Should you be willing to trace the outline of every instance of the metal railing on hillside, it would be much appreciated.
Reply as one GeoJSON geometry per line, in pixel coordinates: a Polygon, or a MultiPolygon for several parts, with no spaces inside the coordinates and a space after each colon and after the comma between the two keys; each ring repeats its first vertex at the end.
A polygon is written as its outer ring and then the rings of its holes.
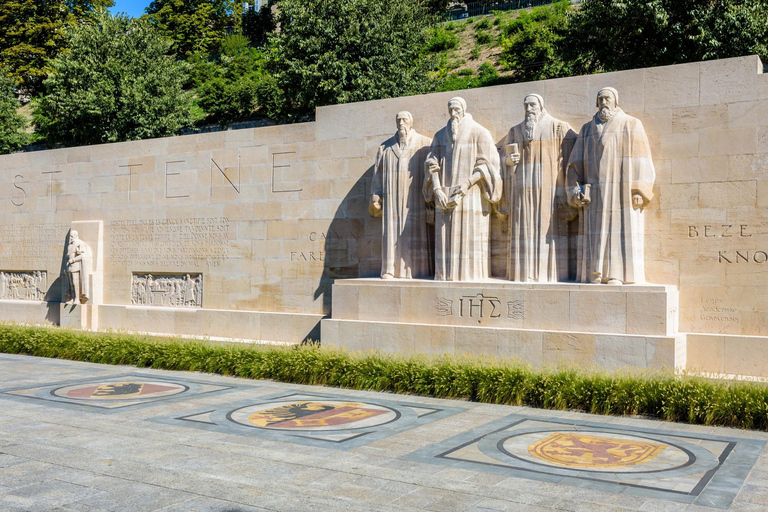
{"type": "Polygon", "coordinates": [[[454,20],[489,14],[493,11],[503,11],[516,10],[548,5],[556,2],[556,0],[516,0],[512,1],[506,1],[490,2],[486,1],[468,2],[464,4],[457,4],[448,10],[448,20],[454,20]]]}

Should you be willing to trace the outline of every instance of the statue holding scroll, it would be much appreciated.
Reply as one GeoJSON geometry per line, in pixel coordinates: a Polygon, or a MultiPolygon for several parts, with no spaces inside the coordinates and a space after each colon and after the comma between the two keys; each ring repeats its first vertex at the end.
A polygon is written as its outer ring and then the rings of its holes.
{"type": "Polygon", "coordinates": [[[426,164],[425,197],[435,205],[435,280],[460,281],[477,281],[487,279],[490,275],[490,215],[494,204],[500,201],[502,190],[502,182],[499,170],[499,155],[489,131],[474,121],[471,115],[466,112],[466,102],[459,97],[449,100],[448,107],[450,118],[447,125],[435,134],[426,164]]]}
{"type": "Polygon", "coordinates": [[[91,251],[89,247],[84,241],[80,239],[77,231],[71,229],[69,239],[69,244],[67,250],[65,289],[64,297],[67,304],[85,304],[89,300],[88,293],[88,279],[92,270],[91,261],[92,263],[91,251]]]}
{"type": "Polygon", "coordinates": [[[381,277],[385,279],[427,277],[432,275],[432,238],[427,221],[427,204],[422,194],[424,175],[424,165],[431,141],[428,137],[422,136],[413,129],[413,117],[408,111],[396,114],[397,133],[380,145],[375,161],[369,212],[375,217],[382,217],[382,254],[381,277]]]}
{"type": "Polygon", "coordinates": [[[612,284],[645,283],[644,266],[644,222],[643,211],[653,198],[652,190],[655,174],[649,143],[643,125],[639,120],[624,113],[619,106],[619,95],[616,89],[608,87],[599,91],[597,98],[598,111],[590,122],[582,127],[570,157],[567,172],[567,192],[570,205],[580,209],[577,280],[581,282],[612,284]]]}
{"type": "Polygon", "coordinates": [[[525,120],[511,129],[498,145],[505,166],[504,185],[505,207],[508,213],[509,241],[508,246],[507,279],[520,282],[552,282],[568,280],[568,269],[566,210],[574,211],[567,205],[564,189],[565,169],[576,135],[568,123],[553,118],[544,108],[544,100],[539,94],[531,94],[524,97],[525,120]]]}

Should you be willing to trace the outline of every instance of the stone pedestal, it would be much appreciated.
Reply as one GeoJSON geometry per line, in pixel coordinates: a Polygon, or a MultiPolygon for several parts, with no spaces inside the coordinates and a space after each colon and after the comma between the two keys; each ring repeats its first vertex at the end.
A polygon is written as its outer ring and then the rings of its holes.
{"type": "Polygon", "coordinates": [[[65,328],[86,330],[94,328],[94,322],[93,315],[96,308],[92,305],[86,304],[69,304],[61,303],[59,312],[60,326],[65,328]]]}
{"type": "Polygon", "coordinates": [[[569,283],[533,284],[494,280],[478,283],[438,282],[427,280],[348,279],[334,283],[332,317],[322,321],[322,343],[327,346],[340,346],[352,350],[378,349],[387,352],[467,353],[519,358],[537,365],[570,362],[581,365],[615,368],[630,366],[644,368],[675,368],[675,349],[685,341],[677,332],[678,293],[675,287],[659,285],[608,286],[569,283]]]}

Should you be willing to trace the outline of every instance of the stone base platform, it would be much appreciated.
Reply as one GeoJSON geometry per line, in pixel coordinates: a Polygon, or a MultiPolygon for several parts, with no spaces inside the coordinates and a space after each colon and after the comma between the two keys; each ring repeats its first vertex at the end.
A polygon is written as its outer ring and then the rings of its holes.
{"type": "Polygon", "coordinates": [[[322,320],[322,341],[325,346],[338,346],[353,350],[376,349],[391,353],[464,353],[518,358],[537,365],[569,362],[583,366],[597,366],[613,369],[627,366],[658,369],[676,367],[675,352],[684,353],[685,336],[677,335],[678,292],[675,287],[660,285],[615,286],[569,283],[537,284],[492,280],[476,283],[439,282],[428,280],[349,279],[337,281],[333,288],[332,318],[322,320]]]}
{"type": "Polygon", "coordinates": [[[333,320],[353,320],[475,327],[489,327],[532,330],[662,336],[673,336],[677,331],[678,294],[676,287],[660,285],[636,285],[614,286],[570,283],[534,284],[496,280],[474,283],[421,280],[347,279],[338,281],[333,285],[332,316],[333,320]]]}
{"type": "Polygon", "coordinates": [[[324,315],[252,311],[113,305],[72,305],[55,302],[38,302],[18,300],[0,300],[0,321],[45,325],[58,325],[69,328],[95,330],[112,330],[158,334],[172,336],[177,335],[297,344],[308,338],[315,340],[320,338],[320,321],[324,315]]]}
{"type": "Polygon", "coordinates": [[[686,337],[553,332],[520,329],[485,327],[445,326],[425,324],[324,319],[322,323],[322,340],[323,346],[344,348],[351,351],[379,350],[388,353],[466,354],[519,359],[537,366],[566,363],[587,367],[599,366],[608,369],[619,369],[627,366],[654,369],[674,369],[676,352],[686,337]]]}

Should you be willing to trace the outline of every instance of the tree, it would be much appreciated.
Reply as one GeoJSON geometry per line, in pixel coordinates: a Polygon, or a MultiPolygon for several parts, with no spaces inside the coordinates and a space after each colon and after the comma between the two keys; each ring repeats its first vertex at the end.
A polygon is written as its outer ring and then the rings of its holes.
{"type": "Polygon", "coordinates": [[[224,127],[233,121],[252,116],[257,106],[257,90],[266,73],[264,69],[266,61],[261,50],[249,47],[249,39],[241,35],[232,35],[223,40],[220,54],[208,57],[194,56],[191,60],[193,68],[193,81],[199,105],[207,115],[206,121],[218,123],[224,127]]]}
{"type": "Polygon", "coordinates": [[[173,41],[172,49],[178,56],[189,56],[197,52],[206,53],[217,51],[220,43],[230,30],[238,33],[242,9],[242,3],[235,0],[154,0],[146,9],[147,17],[164,35],[173,41]]]}
{"type": "Polygon", "coordinates": [[[68,43],[70,51],[60,55],[50,63],[52,70],[45,82],[46,94],[34,105],[34,118],[38,133],[50,143],[77,145],[133,140],[172,135],[191,123],[191,98],[182,88],[187,79],[186,64],[177,62],[169,54],[170,42],[158,34],[149,21],[121,16],[114,17],[105,11],[96,14],[96,24],[79,26],[70,30],[68,43]]]}
{"type": "Polygon", "coordinates": [[[619,70],[739,56],[756,53],[765,59],[768,55],[768,0],[720,0],[703,2],[699,0],[634,0],[630,2],[615,0],[584,0],[570,17],[568,34],[563,43],[563,58],[574,63],[578,73],[619,70]]]}
{"type": "Polygon", "coordinates": [[[550,6],[536,7],[529,12],[523,11],[501,28],[502,36],[502,49],[499,59],[501,64],[508,70],[516,71],[513,77],[515,81],[532,81],[570,75],[569,63],[561,55],[562,42],[567,32],[567,17],[572,5],[568,0],[563,0],[550,6]]]}
{"type": "Polygon", "coordinates": [[[270,66],[275,77],[274,88],[261,91],[276,105],[283,105],[282,117],[294,119],[313,115],[318,106],[399,96],[421,92],[427,89],[427,76],[423,48],[428,36],[428,29],[434,26],[435,18],[429,14],[426,4],[405,0],[281,0],[279,18],[280,30],[271,40],[273,52],[270,66]]]}
{"type": "Polygon", "coordinates": [[[113,6],[113,0],[1,0],[0,5],[0,64],[9,67],[11,75],[24,94],[32,96],[40,92],[40,87],[47,74],[49,60],[59,54],[66,46],[66,28],[91,21],[95,9],[113,6]]]}
{"type": "Polygon", "coordinates": [[[19,149],[27,140],[27,136],[24,130],[26,126],[26,121],[18,112],[18,108],[21,106],[14,92],[14,80],[10,77],[7,69],[0,68],[0,154],[10,153],[19,149]]]}
{"type": "Polygon", "coordinates": [[[254,9],[249,9],[243,14],[242,27],[242,34],[247,37],[254,46],[260,46],[265,44],[268,40],[268,36],[275,30],[276,26],[275,17],[269,4],[264,4],[258,12],[254,9]]]}

